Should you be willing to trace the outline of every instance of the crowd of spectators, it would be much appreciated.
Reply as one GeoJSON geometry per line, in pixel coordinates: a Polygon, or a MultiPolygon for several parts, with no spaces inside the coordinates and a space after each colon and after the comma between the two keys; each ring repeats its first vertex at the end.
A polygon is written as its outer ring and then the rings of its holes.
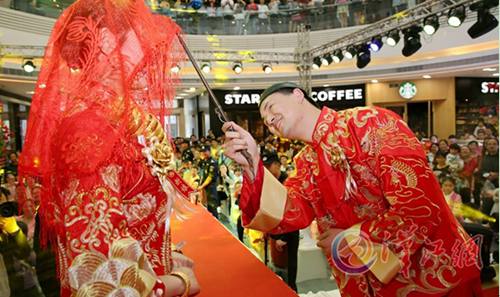
{"type": "MultiPolygon", "coordinates": [[[[187,34],[234,34],[238,35],[295,32],[298,25],[302,23],[310,25],[312,30],[319,30],[351,26],[367,24],[374,22],[406,9],[411,8],[425,0],[144,0],[154,12],[168,16],[175,20],[187,34]]],[[[70,0],[47,1],[43,0],[5,0],[0,2],[0,6],[6,6],[14,9],[51,17],[57,17],[63,9],[70,5],[74,1],[70,0]]]]}
{"type": "Polygon", "coordinates": [[[178,22],[187,34],[257,34],[295,32],[298,25],[302,23],[310,25],[312,30],[318,30],[368,24],[403,10],[414,7],[419,2],[424,1],[390,0],[203,0],[163,0],[159,1],[151,1],[150,6],[156,12],[170,16],[178,22]]]}

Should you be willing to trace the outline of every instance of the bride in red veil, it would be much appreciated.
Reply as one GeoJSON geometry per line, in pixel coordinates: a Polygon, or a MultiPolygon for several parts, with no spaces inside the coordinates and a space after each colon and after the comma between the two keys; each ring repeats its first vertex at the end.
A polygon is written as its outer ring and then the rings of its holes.
{"type": "Polygon", "coordinates": [[[172,150],[163,124],[174,95],[177,79],[169,70],[184,58],[177,36],[180,32],[179,27],[168,18],[151,14],[142,0],[79,0],[65,10],[56,23],[48,43],[31,108],[26,139],[19,166],[19,172],[26,194],[25,199],[30,199],[30,189],[39,184],[42,189],[39,213],[42,225],[42,243],[49,242],[56,253],[62,296],[170,296],[195,294],[199,289],[191,267],[179,267],[172,260],[169,227],[170,214],[177,192],[165,178],[172,162],[172,150]]]}

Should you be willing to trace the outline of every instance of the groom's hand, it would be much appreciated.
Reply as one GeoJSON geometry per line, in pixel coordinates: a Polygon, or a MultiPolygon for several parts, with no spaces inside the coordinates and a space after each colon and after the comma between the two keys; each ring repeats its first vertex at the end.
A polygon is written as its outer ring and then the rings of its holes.
{"type": "Polygon", "coordinates": [[[242,166],[248,176],[255,177],[257,173],[257,168],[260,158],[257,144],[255,140],[248,131],[244,130],[244,129],[233,122],[227,122],[223,125],[222,129],[225,133],[224,154],[231,159],[242,166]],[[246,159],[241,152],[243,150],[247,150],[250,155],[253,162],[253,172],[250,172],[250,165],[246,159]]]}

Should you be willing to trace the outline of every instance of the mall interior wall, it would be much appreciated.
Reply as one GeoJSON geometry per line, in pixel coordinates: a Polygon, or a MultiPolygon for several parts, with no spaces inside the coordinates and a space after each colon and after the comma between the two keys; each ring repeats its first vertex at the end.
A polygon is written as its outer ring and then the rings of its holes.
{"type": "Polygon", "coordinates": [[[455,119],[456,107],[455,84],[455,80],[452,76],[451,78],[442,78],[430,79],[412,80],[417,89],[416,95],[410,99],[405,99],[400,96],[399,91],[399,86],[403,81],[384,82],[367,84],[367,95],[366,104],[369,106],[373,105],[384,106],[392,104],[415,102],[420,102],[433,101],[433,133],[437,135],[441,138],[446,138],[450,135],[456,133],[455,119]]]}

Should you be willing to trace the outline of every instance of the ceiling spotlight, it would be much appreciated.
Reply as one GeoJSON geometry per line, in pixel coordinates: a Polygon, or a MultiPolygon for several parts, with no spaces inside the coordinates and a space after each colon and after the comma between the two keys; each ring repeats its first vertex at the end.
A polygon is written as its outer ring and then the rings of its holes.
{"type": "Polygon", "coordinates": [[[372,78],[371,83],[378,83],[379,81],[375,79],[373,79],[372,78]]]}
{"type": "Polygon", "coordinates": [[[322,62],[320,58],[321,57],[315,57],[313,60],[312,68],[316,70],[320,68],[322,64],[322,62]]]}
{"type": "Polygon", "coordinates": [[[330,54],[326,54],[322,57],[321,58],[321,62],[322,66],[326,66],[330,65],[333,61],[333,59],[330,54]]]}
{"type": "Polygon", "coordinates": [[[359,46],[358,45],[357,58],[357,64],[356,62],[357,67],[361,69],[365,67],[370,63],[371,59],[371,54],[369,46],[367,44],[363,44],[359,46]]]}
{"type": "Polygon", "coordinates": [[[439,26],[439,19],[437,15],[432,15],[424,19],[424,25],[423,29],[426,34],[428,35],[432,35],[438,30],[439,26]]]}
{"type": "Polygon", "coordinates": [[[346,49],[345,53],[344,51],[344,57],[348,59],[352,59],[356,53],[356,51],[354,47],[355,46],[348,46],[346,49]]]}
{"type": "Polygon", "coordinates": [[[378,52],[382,47],[383,45],[381,37],[377,36],[375,37],[373,37],[369,44],[370,46],[370,50],[374,52],[378,52]]]}
{"type": "Polygon", "coordinates": [[[235,86],[234,88],[233,86],[233,90],[240,90],[240,87],[239,86],[235,86]]]}
{"type": "Polygon", "coordinates": [[[332,59],[334,63],[340,63],[342,60],[344,56],[343,55],[341,50],[339,49],[338,49],[334,51],[332,55],[332,59]]]}
{"type": "Polygon", "coordinates": [[[499,73],[496,73],[492,74],[492,76],[497,77],[499,76],[499,73]]]}
{"type": "Polygon", "coordinates": [[[483,68],[482,71],[488,72],[492,72],[496,71],[496,68],[486,67],[488,68],[483,68]]]}
{"type": "Polygon", "coordinates": [[[386,42],[389,46],[393,47],[398,43],[400,39],[400,35],[398,30],[392,30],[394,31],[390,31],[387,36],[386,42]]]}
{"type": "Polygon", "coordinates": [[[181,68],[180,67],[179,65],[175,65],[171,68],[170,72],[175,74],[179,73],[181,68]]]}
{"type": "Polygon", "coordinates": [[[415,25],[411,27],[404,30],[404,46],[402,50],[402,54],[406,57],[408,57],[412,55],[419,50],[422,46],[420,40],[420,33],[423,29],[419,26],[415,26],[415,25]]]}
{"type": "Polygon", "coordinates": [[[432,78],[431,75],[423,75],[422,77],[425,79],[431,79],[432,78]]]}
{"type": "Polygon", "coordinates": [[[268,63],[264,63],[262,67],[262,69],[264,72],[264,73],[268,74],[272,72],[273,70],[272,66],[270,66],[272,65],[268,63]]]}
{"type": "Polygon", "coordinates": [[[488,8],[484,6],[477,7],[477,22],[472,25],[467,31],[470,37],[474,39],[479,37],[489,32],[498,26],[498,20],[489,12],[488,8]]]}
{"type": "Polygon", "coordinates": [[[211,69],[211,64],[208,62],[204,63],[203,63],[201,67],[201,70],[205,73],[207,74],[210,73],[211,69]]]}
{"type": "Polygon", "coordinates": [[[243,70],[242,63],[238,61],[239,62],[235,62],[232,68],[233,70],[236,74],[240,74],[243,70]]]}
{"type": "Polygon", "coordinates": [[[451,9],[450,10],[448,16],[448,24],[453,27],[458,27],[461,25],[465,18],[465,7],[463,6],[458,6],[451,9]]]}
{"type": "Polygon", "coordinates": [[[23,66],[24,71],[28,73],[32,73],[35,69],[36,67],[33,62],[34,61],[28,60],[25,63],[24,61],[22,68],[23,66]]]}

